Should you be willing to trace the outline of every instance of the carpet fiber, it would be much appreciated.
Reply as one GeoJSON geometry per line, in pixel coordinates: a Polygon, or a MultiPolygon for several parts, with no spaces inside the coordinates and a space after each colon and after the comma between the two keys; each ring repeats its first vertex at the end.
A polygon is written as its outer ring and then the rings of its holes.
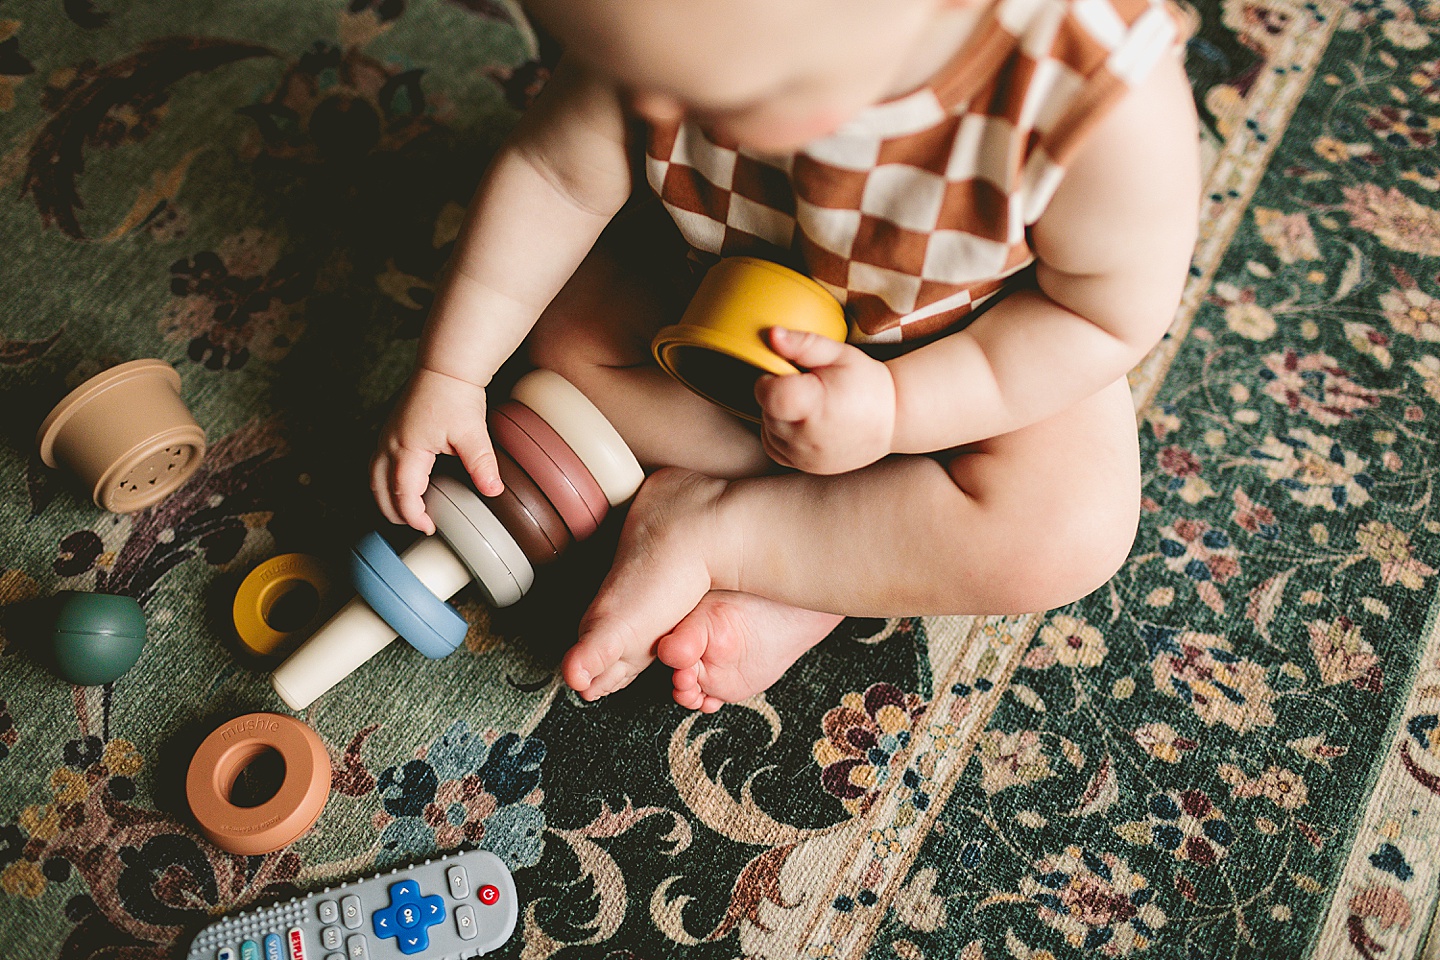
{"type": "Polygon", "coordinates": [[[1440,642],[1434,623],[1440,533],[1432,496],[1440,463],[1440,168],[1440,7],[1431,2],[1255,0],[1200,4],[1187,60],[1205,125],[1206,195],[1191,285],[1171,335],[1132,376],[1145,466],[1144,515],[1131,558],[1110,586],[1043,617],[849,621],[764,695],[703,718],[673,707],[662,672],[594,705],[557,684],[553,669],[604,566],[606,534],[549,570],[521,605],[489,612],[471,588],[458,599],[472,626],[463,651],[434,662],[396,643],[304,712],[332,755],[334,789],[316,829],[280,853],[248,858],[223,853],[200,838],[179,790],[191,750],[226,718],[283,707],[232,639],[227,610],[241,577],[276,552],[308,551],[333,564],[377,520],[363,476],[377,428],[413,357],[415,339],[467,198],[497,141],[544,78],[530,35],[494,0],[7,2],[0,9],[0,793],[0,957],[129,960],[175,956],[215,916],[470,843],[496,852],[513,867],[524,906],[506,957],[886,958],[1271,957],[1414,960],[1424,955],[1440,866],[1440,642]],[[34,454],[34,428],[65,390],[113,363],[150,355],[172,361],[211,446],[203,467],[178,494],[139,515],[106,515],[34,454]],[[144,604],[150,639],[136,668],[107,687],[69,687],[40,664],[46,602],[63,589],[127,594],[144,604]]]}

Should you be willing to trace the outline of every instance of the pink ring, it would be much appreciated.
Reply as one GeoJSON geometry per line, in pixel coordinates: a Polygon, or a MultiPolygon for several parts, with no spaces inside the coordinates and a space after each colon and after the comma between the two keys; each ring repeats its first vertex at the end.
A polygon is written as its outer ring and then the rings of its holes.
{"type": "Polygon", "coordinates": [[[571,449],[553,429],[528,408],[515,401],[508,401],[491,411],[489,427],[495,439],[536,483],[555,507],[576,540],[583,539],[594,533],[609,508],[608,501],[598,483],[571,449]]]}

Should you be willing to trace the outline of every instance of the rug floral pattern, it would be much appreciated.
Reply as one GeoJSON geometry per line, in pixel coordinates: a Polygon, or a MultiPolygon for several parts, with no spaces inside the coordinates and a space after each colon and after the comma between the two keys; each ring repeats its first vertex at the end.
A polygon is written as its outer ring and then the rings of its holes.
{"type": "Polygon", "coordinates": [[[1133,376],[1147,473],[1141,534],[1121,575],[1086,601],[1037,617],[849,621],[765,695],[704,718],[669,706],[663,676],[587,705],[557,686],[552,670],[595,575],[596,557],[581,551],[513,611],[491,612],[468,592],[458,599],[472,626],[464,651],[434,663],[394,646],[304,713],[331,750],[335,786],[314,832],[263,858],[224,854],[198,836],[178,791],[190,750],[224,718],[281,705],[227,634],[225,606],[244,572],[274,553],[299,549],[332,561],[377,518],[359,481],[377,425],[408,366],[433,285],[486,156],[545,77],[533,36],[502,4],[480,0],[351,0],[343,4],[27,3],[0,6],[0,218],[9,254],[0,265],[0,388],[7,417],[0,469],[0,948],[5,958],[155,958],[181,955],[193,931],[222,913],[468,844],[495,850],[514,870],[525,908],[505,957],[1122,957],[1419,957],[1435,902],[1440,794],[1440,641],[1431,616],[1440,572],[1440,524],[1431,510],[1440,397],[1439,5],[1378,0],[1348,4],[1227,0],[1199,5],[1187,60],[1204,120],[1208,194],[1192,283],[1172,336],[1133,376]],[[102,514],[32,453],[34,426],[63,391],[111,364],[144,355],[172,361],[211,444],[203,469],[174,498],[129,518],[102,514]],[[107,687],[71,688],[43,669],[35,646],[45,599],[64,589],[126,593],[145,605],[151,639],[137,668],[107,687]]]}

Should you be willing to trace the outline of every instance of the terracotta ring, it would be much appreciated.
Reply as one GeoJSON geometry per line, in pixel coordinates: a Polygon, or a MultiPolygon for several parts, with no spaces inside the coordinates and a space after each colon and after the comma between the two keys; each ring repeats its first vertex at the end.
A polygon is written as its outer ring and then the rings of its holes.
{"type": "Polygon", "coordinates": [[[531,564],[544,564],[554,560],[573,542],[573,538],[557,511],[534,482],[503,449],[497,447],[494,451],[504,490],[499,496],[482,498],[484,503],[514,538],[531,564]]]}
{"type": "Polygon", "coordinates": [[[631,498],[643,482],[645,474],[629,447],[608,420],[579,389],[556,372],[542,368],[527,373],[514,386],[510,397],[530,409],[555,430],[581,460],[604,491],[611,507],[618,506],[631,498]]]}
{"type": "Polygon", "coordinates": [[[186,798],[203,834],[220,849],[246,856],[267,854],[285,847],[309,830],[324,809],[331,783],[331,766],[327,751],[317,733],[296,718],[270,713],[253,713],[236,718],[212,732],[199,747],[189,765],[186,781],[186,798]],[[274,796],[255,807],[237,807],[229,797],[243,768],[269,749],[279,753],[284,762],[284,780],[274,796]]]}
{"type": "Polygon", "coordinates": [[[232,607],[232,616],[238,638],[248,651],[264,656],[279,652],[282,648],[312,632],[326,608],[330,589],[330,580],[325,568],[318,558],[306,554],[286,553],[264,561],[246,576],[236,593],[232,607]],[[303,622],[289,629],[278,629],[272,622],[272,614],[279,603],[299,587],[308,586],[317,595],[314,608],[303,622]]]}
{"type": "Polygon", "coordinates": [[[489,425],[492,436],[531,477],[554,506],[576,540],[592,535],[609,509],[608,500],[597,482],[573,451],[550,426],[523,404],[510,400],[491,411],[489,425]]]}

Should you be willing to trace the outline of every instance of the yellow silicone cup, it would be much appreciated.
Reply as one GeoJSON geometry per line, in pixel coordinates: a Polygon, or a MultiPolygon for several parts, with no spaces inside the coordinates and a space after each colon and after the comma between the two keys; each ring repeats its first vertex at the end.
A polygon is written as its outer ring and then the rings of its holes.
{"type": "Polygon", "coordinates": [[[234,598],[232,614],[238,638],[248,651],[263,656],[280,653],[312,632],[326,610],[330,589],[329,576],[323,563],[314,556],[289,552],[272,558],[253,569],[242,582],[234,598]],[[310,600],[303,612],[309,612],[291,627],[279,606],[288,601],[297,604],[310,600]],[[300,592],[313,593],[313,601],[300,592]]]}
{"type": "Polygon", "coordinates": [[[752,257],[733,257],[722,260],[707,272],[679,323],[662,328],[652,342],[652,351],[659,365],[689,389],[746,420],[758,422],[761,414],[753,393],[755,381],[763,374],[787,375],[799,372],[795,366],[774,352],[765,341],[765,330],[776,327],[814,333],[844,342],[848,330],[841,305],[817,282],[784,266],[752,257]]]}

